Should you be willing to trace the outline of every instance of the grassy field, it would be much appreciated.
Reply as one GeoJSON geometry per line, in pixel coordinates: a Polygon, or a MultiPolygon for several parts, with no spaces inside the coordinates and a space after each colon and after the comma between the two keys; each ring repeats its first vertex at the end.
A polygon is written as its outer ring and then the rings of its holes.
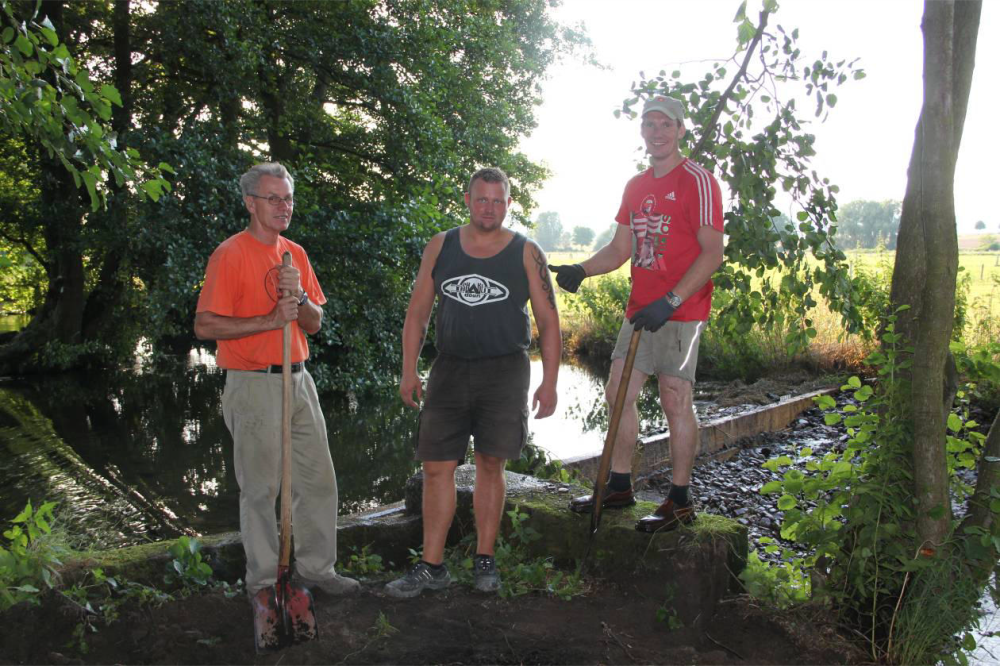
{"type": "MultiPolygon", "coordinates": [[[[993,341],[1000,337],[1000,252],[960,251],[959,287],[966,293],[966,320],[964,334],[966,341],[973,344],[980,344],[993,341]]],[[[818,334],[814,342],[817,346],[828,347],[854,343],[845,337],[841,320],[829,311],[818,293],[813,296],[821,303],[815,311],[814,324],[818,334]]],[[[889,285],[895,254],[891,251],[852,251],[847,253],[852,276],[859,270],[879,275],[889,285]]],[[[572,338],[576,328],[582,323],[569,306],[569,299],[576,298],[557,289],[557,299],[562,313],[564,331],[572,338]]],[[[548,253],[549,263],[554,264],[570,264],[582,261],[591,256],[592,251],[555,251],[548,253]]],[[[627,263],[615,272],[624,275],[628,275],[627,263]]],[[[623,312],[626,303],[621,303],[623,312]]]]}

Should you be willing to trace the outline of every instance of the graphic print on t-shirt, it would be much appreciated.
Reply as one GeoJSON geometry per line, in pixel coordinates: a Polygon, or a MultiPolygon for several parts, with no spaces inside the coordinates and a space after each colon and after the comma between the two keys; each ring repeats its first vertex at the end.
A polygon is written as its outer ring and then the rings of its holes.
{"type": "Polygon", "coordinates": [[[654,198],[650,195],[643,200],[642,211],[643,217],[632,216],[631,223],[631,228],[633,235],[633,252],[632,265],[636,267],[655,269],[664,269],[663,256],[669,233],[670,216],[652,214],[652,205],[647,206],[647,202],[651,202],[654,198]]]}
{"type": "Polygon", "coordinates": [[[509,295],[509,288],[489,278],[475,274],[453,277],[441,283],[442,294],[470,307],[506,300],[509,295]]]}

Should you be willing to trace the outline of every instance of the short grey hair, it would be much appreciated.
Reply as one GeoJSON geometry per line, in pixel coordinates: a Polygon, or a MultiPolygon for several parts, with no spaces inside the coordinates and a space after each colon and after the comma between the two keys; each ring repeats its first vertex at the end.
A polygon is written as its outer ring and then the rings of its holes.
{"type": "Polygon", "coordinates": [[[471,192],[473,184],[476,180],[480,180],[490,183],[502,183],[506,196],[510,197],[510,185],[508,177],[501,169],[494,167],[481,168],[473,174],[469,181],[468,192],[471,192]]]}
{"type": "Polygon", "coordinates": [[[285,167],[279,163],[275,162],[273,163],[262,163],[255,165],[242,176],[239,181],[242,194],[244,197],[257,194],[260,178],[265,175],[286,180],[290,188],[294,193],[294,181],[291,175],[285,167]]]}

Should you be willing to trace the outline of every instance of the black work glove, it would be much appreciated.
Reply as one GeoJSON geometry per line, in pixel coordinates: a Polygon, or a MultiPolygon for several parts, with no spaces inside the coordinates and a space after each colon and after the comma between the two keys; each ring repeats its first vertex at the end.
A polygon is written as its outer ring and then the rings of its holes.
{"type": "Polygon", "coordinates": [[[575,264],[571,265],[549,265],[550,270],[556,274],[556,283],[563,289],[571,293],[576,293],[581,283],[587,276],[585,271],[580,264],[575,264]]]}
{"type": "Polygon", "coordinates": [[[663,297],[654,301],[635,314],[630,320],[634,327],[634,330],[646,330],[653,332],[658,330],[671,318],[676,309],[668,302],[663,297]]]}

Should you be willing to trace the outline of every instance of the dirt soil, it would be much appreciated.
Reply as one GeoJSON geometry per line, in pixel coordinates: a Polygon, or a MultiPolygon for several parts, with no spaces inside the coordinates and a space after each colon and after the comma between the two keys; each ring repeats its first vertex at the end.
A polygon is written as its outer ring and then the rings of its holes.
{"type": "Polygon", "coordinates": [[[745,596],[724,600],[705,632],[681,627],[673,630],[656,618],[661,601],[596,582],[587,595],[568,601],[538,594],[506,599],[480,594],[465,586],[454,585],[448,590],[409,600],[397,600],[381,595],[382,581],[366,583],[360,595],[345,599],[316,594],[315,603],[320,639],[261,656],[254,652],[250,606],[244,595],[228,598],[219,592],[196,596],[162,605],[126,610],[113,626],[95,622],[97,632],[87,632],[85,653],[72,635],[81,618],[80,608],[59,595],[49,595],[41,606],[16,606],[0,617],[0,663],[5,664],[643,664],[817,664],[850,663],[859,660],[819,615],[805,609],[789,615],[762,612],[745,596]]]}
{"type": "MultiPolygon", "coordinates": [[[[320,639],[273,653],[257,655],[254,650],[250,604],[243,594],[228,598],[219,591],[172,601],[160,606],[124,607],[117,621],[109,625],[94,615],[89,616],[95,631],[85,631],[84,643],[74,633],[88,615],[77,605],[56,592],[46,595],[41,606],[18,605],[0,616],[0,664],[628,664],[826,664],[867,662],[836,630],[821,609],[802,608],[785,612],[760,609],[753,600],[741,595],[724,599],[704,630],[692,627],[673,627],[656,617],[664,599],[642,594],[643,584],[625,589],[601,580],[589,580],[587,595],[566,601],[539,593],[506,599],[474,592],[470,587],[456,583],[448,590],[409,600],[392,599],[380,593],[388,576],[365,581],[359,596],[337,599],[316,591],[315,603],[320,639]]],[[[725,386],[718,397],[746,404],[757,393],[765,400],[814,388],[792,378],[766,384],[725,386]]]]}

